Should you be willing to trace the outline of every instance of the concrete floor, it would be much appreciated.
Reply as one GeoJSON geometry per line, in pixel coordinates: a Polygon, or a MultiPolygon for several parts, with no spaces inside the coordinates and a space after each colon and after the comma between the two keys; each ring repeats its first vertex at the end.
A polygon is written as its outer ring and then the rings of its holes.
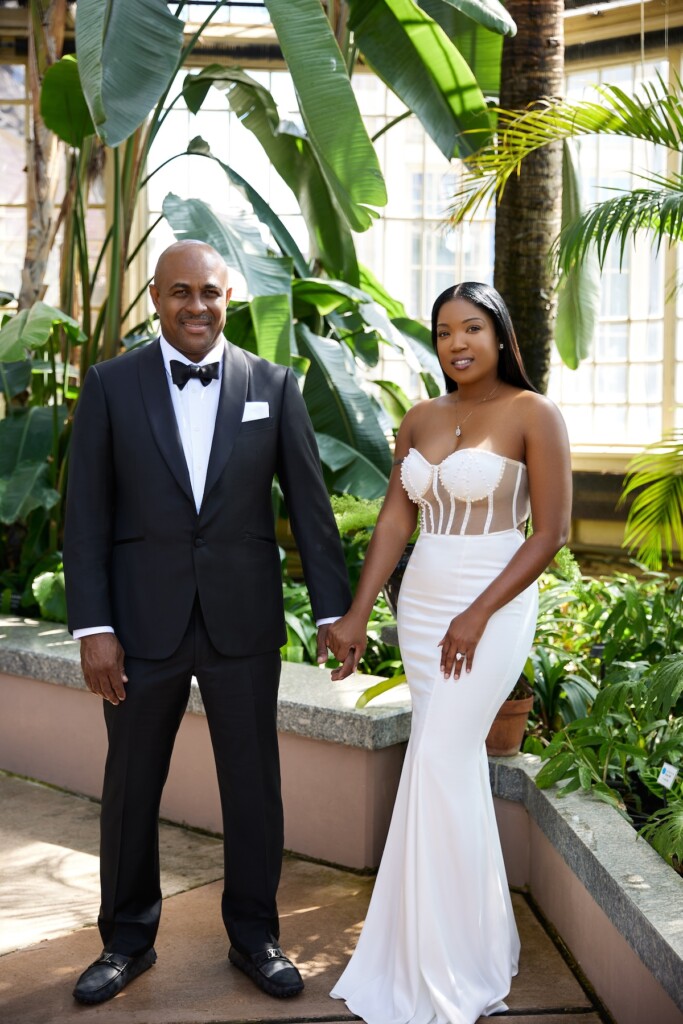
{"type": "MultiPolygon", "coordinates": [[[[162,886],[166,899],[157,943],[158,963],[111,1001],[95,1008],[80,1007],[70,995],[80,971],[97,956],[101,948],[95,923],[98,903],[98,808],[97,803],[0,772],[0,1020],[5,1024],[68,1024],[93,1021],[119,1024],[236,1024],[267,1020],[284,1024],[331,1024],[358,1019],[327,995],[355,945],[372,887],[372,879],[291,857],[285,859],[279,898],[283,947],[302,971],[307,987],[297,999],[280,1001],[267,997],[227,962],[227,942],[220,916],[222,849],[219,841],[172,825],[161,825],[162,886]]],[[[514,894],[513,900],[522,942],[522,962],[507,1002],[516,1024],[597,1024],[606,1020],[565,962],[523,894],[514,894]]]]}

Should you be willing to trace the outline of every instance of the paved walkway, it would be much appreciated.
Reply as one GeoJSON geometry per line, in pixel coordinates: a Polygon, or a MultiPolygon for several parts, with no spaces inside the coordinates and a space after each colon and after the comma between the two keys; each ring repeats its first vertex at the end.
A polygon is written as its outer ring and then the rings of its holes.
{"type": "MultiPolygon", "coordinates": [[[[279,897],[283,946],[301,968],[307,985],[297,999],[280,1001],[265,996],[227,961],[227,944],[220,917],[222,854],[220,841],[171,825],[161,825],[162,884],[166,900],[157,944],[158,964],[107,1004],[89,1008],[76,1005],[70,994],[78,974],[101,950],[95,924],[98,900],[97,826],[98,806],[94,802],[0,773],[0,1020],[5,1024],[237,1024],[258,1021],[286,1024],[338,1024],[355,1019],[344,1006],[327,995],[346,961],[361,927],[373,879],[289,857],[285,861],[279,897]]],[[[518,1024],[598,1024],[606,1021],[563,959],[522,893],[512,896],[522,940],[522,963],[508,1000],[510,1012],[501,1016],[518,1024]]]]}

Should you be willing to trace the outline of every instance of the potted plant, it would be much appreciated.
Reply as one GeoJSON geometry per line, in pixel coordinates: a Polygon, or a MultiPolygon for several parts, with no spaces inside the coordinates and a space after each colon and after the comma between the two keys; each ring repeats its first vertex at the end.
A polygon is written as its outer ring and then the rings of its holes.
{"type": "Polygon", "coordinates": [[[486,738],[486,751],[491,756],[511,756],[517,754],[521,748],[528,719],[534,700],[533,691],[523,672],[508,697],[499,710],[486,738]]]}

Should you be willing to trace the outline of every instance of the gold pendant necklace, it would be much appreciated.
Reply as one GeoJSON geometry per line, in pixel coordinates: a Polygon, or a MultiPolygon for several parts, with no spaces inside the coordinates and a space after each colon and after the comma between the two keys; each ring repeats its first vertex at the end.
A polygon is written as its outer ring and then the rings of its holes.
{"type": "Polygon", "coordinates": [[[465,417],[462,423],[456,423],[455,437],[459,439],[462,433],[462,428],[475,410],[479,405],[490,400],[500,387],[501,382],[498,380],[493,389],[482,399],[477,402],[465,417]]]}

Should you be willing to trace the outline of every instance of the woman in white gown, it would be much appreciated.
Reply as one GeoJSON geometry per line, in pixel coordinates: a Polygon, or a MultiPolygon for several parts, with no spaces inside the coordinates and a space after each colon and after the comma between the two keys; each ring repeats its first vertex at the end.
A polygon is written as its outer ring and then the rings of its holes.
{"type": "Polygon", "coordinates": [[[402,581],[398,612],[399,641],[412,699],[412,729],[388,837],[363,931],[352,959],[331,993],[368,1024],[473,1024],[479,1016],[501,1011],[518,964],[519,944],[495,821],[484,742],[491,722],[519,676],[533,640],[537,609],[536,580],[566,539],[570,517],[571,479],[566,431],[557,407],[534,390],[524,371],[509,314],[498,292],[485,284],[467,283],[449,289],[436,300],[432,316],[432,339],[446,379],[447,394],[415,405],[405,417],[396,441],[396,463],[351,610],[331,628],[327,642],[343,664],[332,676],[340,679],[355,669],[365,647],[365,629],[373,603],[419,521],[420,535],[402,581]],[[525,540],[523,528],[531,510],[534,530],[525,540]]]}

